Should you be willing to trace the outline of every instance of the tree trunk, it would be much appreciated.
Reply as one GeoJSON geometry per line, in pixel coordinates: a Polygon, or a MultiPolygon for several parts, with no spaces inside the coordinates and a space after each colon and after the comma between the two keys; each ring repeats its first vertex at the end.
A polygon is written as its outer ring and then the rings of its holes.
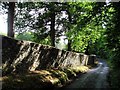
{"type": "Polygon", "coordinates": [[[11,37],[15,37],[14,36],[13,24],[14,22],[14,12],[15,6],[15,2],[9,2],[8,15],[8,31],[7,35],[11,37]]]}
{"type": "MultiPolygon", "coordinates": [[[[69,11],[69,8],[67,11],[69,23],[68,28],[68,30],[70,30],[71,22],[72,22],[71,15],[69,11]]],[[[69,40],[68,38],[68,51],[71,51],[72,50],[71,47],[72,40],[69,40]]]]}
{"type": "Polygon", "coordinates": [[[89,46],[90,42],[88,40],[88,44],[85,50],[85,54],[88,55],[89,55],[89,46]]]}
{"type": "Polygon", "coordinates": [[[51,24],[50,28],[51,28],[50,32],[51,44],[53,46],[55,46],[55,12],[53,12],[55,11],[51,12],[51,24]]]}
{"type": "Polygon", "coordinates": [[[68,51],[71,51],[71,40],[68,40],[68,51]]]}

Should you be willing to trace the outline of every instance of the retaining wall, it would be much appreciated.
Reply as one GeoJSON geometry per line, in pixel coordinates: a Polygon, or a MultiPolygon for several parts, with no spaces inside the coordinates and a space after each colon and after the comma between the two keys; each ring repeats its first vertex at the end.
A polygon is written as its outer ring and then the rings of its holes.
{"type": "Polygon", "coordinates": [[[94,64],[94,60],[96,59],[96,56],[91,55],[91,56],[86,55],[82,53],[78,53],[62,50],[58,49],[54,47],[40,44],[32,42],[27,41],[23,41],[10,38],[11,37],[1,36],[2,38],[2,74],[4,75],[9,74],[13,72],[21,73],[24,72],[37,70],[42,69],[54,68],[63,67],[61,68],[68,67],[73,67],[81,65],[94,64]]]}

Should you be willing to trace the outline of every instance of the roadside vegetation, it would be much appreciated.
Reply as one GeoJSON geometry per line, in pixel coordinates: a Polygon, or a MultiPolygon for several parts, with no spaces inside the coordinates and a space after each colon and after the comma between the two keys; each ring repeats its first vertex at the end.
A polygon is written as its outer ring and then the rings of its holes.
{"type": "MultiPolygon", "coordinates": [[[[8,14],[8,36],[22,40],[26,40],[36,42],[42,44],[50,45],[62,49],[75,52],[89,54],[87,55],[93,54],[97,55],[99,57],[103,58],[108,61],[110,69],[109,81],[112,88],[116,88],[120,89],[120,2],[113,2],[114,0],[109,1],[111,2],[0,2],[0,10],[5,12],[4,13],[4,14],[8,14]]],[[[9,77],[5,79],[9,81],[9,77]]],[[[55,79],[57,83],[57,76],[55,79]]],[[[76,73],[73,69],[72,72],[76,73]]],[[[65,82],[64,80],[63,78],[63,82],[65,82]]]]}
{"type": "Polygon", "coordinates": [[[72,68],[67,68],[61,69],[63,68],[55,69],[39,70],[37,70],[29,72],[22,74],[15,74],[15,73],[8,76],[6,76],[2,77],[2,81],[3,83],[2,88],[5,89],[9,88],[10,90],[11,88],[18,89],[23,89],[28,88],[26,89],[31,88],[32,90],[32,88],[36,89],[35,88],[39,89],[37,88],[44,88],[53,89],[62,87],[70,83],[76,78],[77,78],[78,75],[86,73],[89,69],[88,67],[84,66],[80,66],[72,68]]]}

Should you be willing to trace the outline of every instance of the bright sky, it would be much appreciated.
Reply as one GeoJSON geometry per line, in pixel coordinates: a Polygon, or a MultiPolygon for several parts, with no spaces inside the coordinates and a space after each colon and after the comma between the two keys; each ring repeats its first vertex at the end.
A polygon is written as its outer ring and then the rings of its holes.
{"type": "Polygon", "coordinates": [[[7,14],[5,15],[0,15],[0,33],[7,34],[7,22],[6,24],[7,20],[7,14]]]}
{"type": "MultiPolygon", "coordinates": [[[[0,35],[2,33],[3,34],[7,34],[7,14],[4,14],[4,15],[0,13],[0,35]]],[[[61,12],[63,13],[63,17],[61,18],[64,18],[68,16],[64,14],[66,13],[65,12],[61,12]]]]}

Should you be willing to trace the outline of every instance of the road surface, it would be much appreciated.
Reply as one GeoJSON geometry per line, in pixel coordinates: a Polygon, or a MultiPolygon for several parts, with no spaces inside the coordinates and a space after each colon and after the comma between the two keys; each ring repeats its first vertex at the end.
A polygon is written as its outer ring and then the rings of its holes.
{"type": "Polygon", "coordinates": [[[103,90],[103,88],[106,89],[110,88],[109,87],[109,85],[107,81],[107,77],[109,70],[109,68],[104,60],[99,60],[99,62],[98,67],[90,70],[85,74],[82,75],[69,85],[63,88],[65,90],[72,88],[74,88],[76,90],[80,90],[80,88],[86,88],[87,89],[92,88],[92,90],[97,90],[95,89],[99,90],[103,90]]]}

